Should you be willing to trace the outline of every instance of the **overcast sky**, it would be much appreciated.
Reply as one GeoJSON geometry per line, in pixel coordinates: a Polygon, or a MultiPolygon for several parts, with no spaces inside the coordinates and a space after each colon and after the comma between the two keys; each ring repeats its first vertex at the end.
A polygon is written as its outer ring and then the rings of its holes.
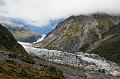
{"type": "Polygon", "coordinates": [[[62,18],[66,18],[72,15],[88,14],[90,13],[101,12],[111,14],[120,14],[120,0],[0,0],[0,16],[10,17],[14,18],[18,18],[23,19],[30,22],[37,24],[41,26],[44,26],[50,22],[50,20],[53,20],[62,18]]]}

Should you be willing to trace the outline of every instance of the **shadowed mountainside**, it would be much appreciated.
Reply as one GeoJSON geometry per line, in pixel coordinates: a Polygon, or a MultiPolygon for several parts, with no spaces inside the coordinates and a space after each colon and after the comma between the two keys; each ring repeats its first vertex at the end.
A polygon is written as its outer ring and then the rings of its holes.
{"type": "Polygon", "coordinates": [[[19,55],[23,55],[23,56],[27,55],[27,54],[23,47],[18,43],[14,37],[4,26],[0,24],[0,50],[3,50],[15,53],[19,55]]]}

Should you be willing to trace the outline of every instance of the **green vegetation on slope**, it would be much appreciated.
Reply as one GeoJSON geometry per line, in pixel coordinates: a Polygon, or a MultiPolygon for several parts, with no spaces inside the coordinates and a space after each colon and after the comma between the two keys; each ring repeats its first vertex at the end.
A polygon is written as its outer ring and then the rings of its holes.
{"type": "Polygon", "coordinates": [[[103,57],[104,57],[109,60],[117,63],[120,63],[120,34],[118,34],[113,37],[105,41],[101,44],[95,49],[92,51],[90,52],[95,53],[103,57]]]}

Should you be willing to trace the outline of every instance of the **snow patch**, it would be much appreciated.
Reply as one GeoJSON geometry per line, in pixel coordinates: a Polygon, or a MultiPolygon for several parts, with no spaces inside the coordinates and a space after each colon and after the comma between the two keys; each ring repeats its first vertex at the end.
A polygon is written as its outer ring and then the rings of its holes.
{"type": "Polygon", "coordinates": [[[46,35],[42,35],[42,37],[35,42],[33,43],[37,43],[40,42],[44,39],[46,35]]]}

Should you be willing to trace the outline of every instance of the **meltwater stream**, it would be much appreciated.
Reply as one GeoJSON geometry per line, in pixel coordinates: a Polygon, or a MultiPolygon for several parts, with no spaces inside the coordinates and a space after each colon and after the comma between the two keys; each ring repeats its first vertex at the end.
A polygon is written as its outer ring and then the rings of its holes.
{"type": "Polygon", "coordinates": [[[96,70],[94,71],[104,70],[105,73],[108,74],[115,76],[120,76],[120,66],[118,66],[114,63],[109,61],[107,61],[103,58],[102,58],[99,56],[95,54],[91,54],[79,52],[74,53],[76,54],[71,53],[63,52],[55,50],[51,50],[39,48],[32,46],[32,44],[23,42],[19,42],[25,49],[28,53],[29,54],[41,57],[45,59],[46,60],[62,64],[65,64],[79,67],[83,67],[85,69],[96,70]]]}

